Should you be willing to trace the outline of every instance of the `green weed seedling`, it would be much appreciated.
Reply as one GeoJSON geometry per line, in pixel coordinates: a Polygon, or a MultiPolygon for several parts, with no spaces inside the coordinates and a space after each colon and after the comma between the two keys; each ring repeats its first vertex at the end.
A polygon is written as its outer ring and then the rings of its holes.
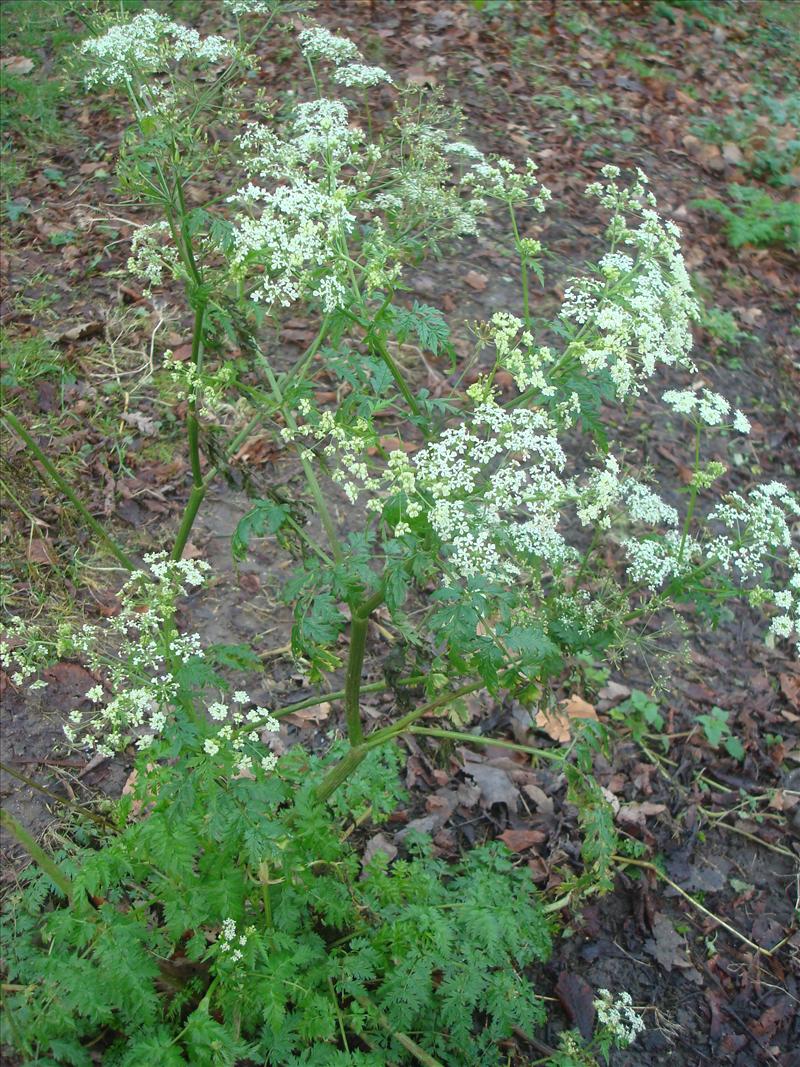
{"type": "Polygon", "coordinates": [[[732,733],[728,722],[729,713],[714,705],[709,715],[700,715],[695,717],[702,727],[707,741],[714,748],[719,748],[720,743],[730,756],[741,762],[745,756],[745,750],[740,740],[732,733]]]}
{"type": "Polygon", "coordinates": [[[793,251],[800,251],[800,204],[790,201],[777,201],[763,190],[755,187],[732,185],[728,187],[733,207],[716,198],[694,200],[692,205],[708,211],[724,220],[726,237],[732,247],[737,249],[745,245],[760,247],[778,246],[793,251]]]}
{"type": "Polygon", "coordinates": [[[794,91],[778,97],[767,93],[745,96],[741,106],[718,119],[700,118],[692,126],[692,130],[706,142],[721,145],[732,143],[740,148],[742,156],[739,166],[744,173],[778,187],[785,186],[790,187],[797,184],[797,169],[800,163],[800,93],[794,91]]]}
{"type": "MultiPolygon", "coordinates": [[[[632,737],[639,743],[650,730],[658,734],[664,727],[664,719],[659,709],[659,705],[642,691],[634,689],[631,696],[609,712],[612,719],[623,723],[631,732],[632,737]]],[[[666,739],[661,740],[668,747],[666,739]]]]}

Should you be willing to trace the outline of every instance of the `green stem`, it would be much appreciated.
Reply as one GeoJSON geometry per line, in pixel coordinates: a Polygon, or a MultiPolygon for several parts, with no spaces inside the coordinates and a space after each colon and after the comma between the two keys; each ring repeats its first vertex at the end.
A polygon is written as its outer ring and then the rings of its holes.
{"type": "Polygon", "coordinates": [[[321,324],[318,332],[313,342],[292,368],[281,377],[282,386],[289,382],[302,377],[308,365],[312,362],[324,339],[328,329],[331,319],[331,314],[326,314],[321,324]]]}
{"type": "MultiPolygon", "coordinates": [[[[320,518],[328,540],[335,562],[341,564],[345,558],[339,542],[338,534],[317,478],[309,460],[303,454],[302,449],[298,450],[301,465],[312,497],[318,509],[320,518]]],[[[283,412],[288,425],[292,428],[296,428],[296,422],[287,410],[283,412]]]]}
{"type": "MultiPolygon", "coordinates": [[[[189,400],[190,417],[188,426],[190,457],[194,486],[200,486],[203,482],[199,446],[199,425],[196,416],[196,400],[189,400]]],[[[192,340],[191,361],[195,369],[197,380],[202,370],[204,348],[203,343],[203,332],[206,309],[206,301],[200,301],[195,310],[192,340]]]]}
{"type": "Polygon", "coordinates": [[[424,1067],[445,1067],[442,1063],[429,1054],[404,1033],[394,1029],[387,1017],[364,996],[358,996],[357,999],[360,1004],[372,1012],[380,1027],[401,1045],[424,1067]]]}
{"type": "Polygon", "coordinates": [[[464,696],[474,692],[483,687],[485,683],[481,680],[467,684],[454,691],[444,693],[417,709],[404,716],[395,723],[370,735],[366,741],[366,745],[375,745],[391,739],[403,732],[421,717],[464,696]]]}
{"type": "Polygon", "coordinates": [[[373,130],[371,110],[369,100],[369,89],[365,87],[364,94],[365,111],[367,120],[368,131],[367,129],[368,137],[368,142],[372,143],[373,130]]]}
{"type": "Polygon", "coordinates": [[[22,503],[1,478],[0,480],[0,489],[5,495],[9,497],[22,514],[28,519],[32,526],[37,527],[48,525],[33,515],[22,503]]]}
{"type": "Polygon", "coordinates": [[[316,790],[317,799],[325,802],[361,763],[370,750],[392,740],[419,718],[434,710],[482,687],[484,683],[480,681],[463,686],[457,690],[443,694],[400,719],[397,723],[391,725],[370,735],[360,744],[350,749],[340,761],[332,767],[316,790]]]}
{"type": "Polygon", "coordinates": [[[186,262],[196,286],[202,286],[202,277],[195,260],[192,246],[192,242],[188,227],[188,214],[184,197],[182,180],[179,174],[175,182],[181,218],[181,230],[184,246],[186,262]]]}
{"type": "Polygon", "coordinates": [[[13,430],[24,442],[56,486],[73,505],[93,532],[103,541],[111,552],[128,571],[136,570],[136,565],[132,560],[103,527],[89,512],[41,449],[34,439],[22,425],[12,412],[6,411],[3,416],[13,430]]]}
{"type": "Polygon", "coordinates": [[[73,893],[73,886],[71,880],[41,847],[29,833],[6,810],[0,810],[0,824],[10,831],[19,843],[29,854],[46,875],[47,874],[59,890],[71,901],[73,893]]]}
{"type": "Polygon", "coordinates": [[[599,527],[595,527],[590,543],[582,560],[574,582],[574,588],[578,589],[584,574],[590,558],[595,549],[600,538],[600,531],[599,527]]]}
{"type": "MultiPolygon", "coordinates": [[[[345,690],[343,689],[325,694],[317,695],[281,708],[271,713],[270,717],[279,719],[299,711],[344,698],[345,690]]],[[[424,683],[426,679],[424,675],[416,675],[397,680],[390,685],[388,682],[376,682],[361,686],[360,690],[361,694],[380,692],[393,688],[403,686],[414,686],[424,683]]],[[[265,720],[249,723],[237,730],[233,730],[233,736],[259,729],[270,720],[265,720]]]]}
{"type": "Polygon", "coordinates": [[[316,789],[316,796],[319,801],[326,802],[343,783],[357,768],[373,746],[365,742],[357,747],[351,748],[339,762],[333,766],[316,789]]]}
{"type": "Polygon", "coordinates": [[[407,732],[417,735],[422,735],[500,747],[555,761],[562,761],[563,753],[559,750],[541,749],[490,737],[463,732],[458,732],[432,728],[411,726],[407,732]]]}
{"type": "Polygon", "coordinates": [[[189,413],[187,419],[187,433],[193,484],[195,488],[202,487],[203,479],[199,446],[199,422],[196,416],[196,406],[194,401],[189,404],[189,413]]]}
{"type": "Polygon", "coordinates": [[[520,256],[520,262],[524,317],[526,327],[530,328],[529,283],[528,270],[525,261],[524,254],[521,247],[521,239],[519,231],[515,212],[513,204],[509,202],[509,212],[517,249],[520,256]]]}
{"type": "Polygon", "coordinates": [[[365,651],[369,619],[372,611],[383,602],[385,591],[381,588],[351,612],[350,644],[345,685],[345,713],[348,735],[351,745],[355,747],[363,743],[364,737],[360,713],[361,676],[365,651]]]}
{"type": "Polygon", "coordinates": [[[268,929],[273,927],[273,918],[271,905],[270,890],[269,867],[267,861],[262,861],[258,870],[258,876],[262,889],[262,896],[264,907],[265,924],[268,929]]]}
{"type": "Polygon", "coordinates": [[[382,360],[390,372],[401,393],[414,415],[421,416],[421,411],[419,405],[406,382],[401,371],[390,354],[383,341],[378,335],[374,333],[370,324],[357,319],[362,327],[366,330],[366,338],[368,347],[382,360]]]}
{"type": "Polygon", "coordinates": [[[172,560],[180,560],[186,545],[198,512],[207,490],[207,484],[193,487],[186,505],[172,553],[172,560]]]}
{"type": "Polygon", "coordinates": [[[695,508],[698,492],[698,483],[700,446],[701,432],[699,423],[697,423],[695,430],[694,476],[690,488],[690,498],[682,534],[678,555],[678,564],[682,562],[686,543],[695,508]]]}
{"type": "MultiPolygon", "coordinates": [[[[344,555],[340,545],[337,531],[315,473],[311,464],[304,454],[305,450],[301,447],[297,447],[298,454],[310,492],[318,509],[320,518],[331,548],[336,563],[343,563],[344,555]]],[[[260,364],[263,368],[276,400],[281,407],[287,427],[292,431],[297,432],[297,424],[289,407],[285,405],[282,391],[272,369],[267,360],[263,359],[260,364]]]]}
{"type": "MultiPolygon", "coordinates": [[[[199,422],[196,415],[196,400],[190,400],[187,421],[187,431],[189,455],[192,474],[193,488],[185,508],[172,553],[172,558],[177,561],[181,558],[209,484],[203,477],[199,444],[199,422]]],[[[202,367],[203,353],[203,330],[206,307],[205,302],[201,301],[196,308],[193,331],[191,359],[198,375],[202,367]]]]}

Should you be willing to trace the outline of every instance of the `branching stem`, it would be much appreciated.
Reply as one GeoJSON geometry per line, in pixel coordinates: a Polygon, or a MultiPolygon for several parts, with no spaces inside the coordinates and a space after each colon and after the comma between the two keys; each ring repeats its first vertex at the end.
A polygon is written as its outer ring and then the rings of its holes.
{"type": "Polygon", "coordinates": [[[384,598],[384,591],[382,587],[352,610],[350,634],[350,644],[345,685],[345,713],[348,735],[351,745],[356,746],[363,742],[364,736],[360,713],[361,676],[369,621],[372,611],[382,603],[384,598]]]}
{"type": "Polygon", "coordinates": [[[516,215],[513,204],[509,202],[509,211],[516,247],[520,257],[520,264],[523,304],[524,321],[526,328],[530,329],[531,324],[530,311],[529,282],[528,269],[526,263],[517,222],[516,215]]]}

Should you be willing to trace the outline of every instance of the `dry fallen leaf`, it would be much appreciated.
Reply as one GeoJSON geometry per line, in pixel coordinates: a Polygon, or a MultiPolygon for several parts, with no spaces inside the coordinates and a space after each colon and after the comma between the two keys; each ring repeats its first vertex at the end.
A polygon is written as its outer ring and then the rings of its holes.
{"type": "Polygon", "coordinates": [[[654,957],[667,972],[671,971],[673,966],[684,967],[689,965],[683,936],[678,933],[669,918],[662,914],[656,914],[652,926],[653,938],[646,941],[644,945],[645,952],[654,957]]]}
{"type": "Polygon", "coordinates": [[[316,725],[326,720],[331,712],[331,704],[328,702],[324,702],[318,705],[304,709],[298,710],[287,717],[288,721],[294,724],[299,725],[310,723],[316,725]]]}
{"type": "Polygon", "coordinates": [[[97,684],[96,678],[85,668],[79,664],[68,661],[61,661],[48,667],[43,673],[44,680],[63,688],[65,692],[82,699],[90,688],[97,684]]]}
{"type": "Polygon", "coordinates": [[[630,689],[626,686],[611,680],[598,691],[598,696],[601,700],[613,703],[626,699],[631,695],[630,689]]]}
{"type": "Polygon", "coordinates": [[[370,839],[365,848],[362,857],[362,867],[366,868],[377,853],[383,853],[390,862],[397,856],[398,850],[394,843],[381,833],[378,833],[370,839]]]}
{"type": "Polygon", "coordinates": [[[688,156],[705,169],[719,173],[725,169],[725,162],[718,146],[706,143],[693,135],[688,134],[683,137],[683,144],[688,156]]]}
{"type": "Polygon", "coordinates": [[[6,73],[14,75],[25,75],[29,73],[33,70],[35,65],[31,58],[23,56],[11,56],[0,59],[0,66],[6,73]]]}
{"type": "Polygon", "coordinates": [[[785,673],[781,673],[779,677],[781,690],[783,694],[792,706],[792,707],[800,711],[800,675],[785,673]]]}
{"type": "Polygon", "coordinates": [[[562,971],[559,976],[556,986],[555,991],[562,1006],[569,1019],[577,1028],[583,1037],[588,1040],[593,1032],[595,1019],[594,992],[586,980],[581,976],[562,971]]]}
{"type": "Polygon", "coordinates": [[[516,812],[518,804],[519,792],[517,787],[510,779],[506,770],[483,763],[471,762],[464,769],[466,774],[473,778],[481,791],[481,806],[488,809],[497,804],[504,804],[508,807],[509,811],[516,812]]]}
{"type": "Polygon", "coordinates": [[[562,743],[570,740],[572,736],[572,721],[576,719],[591,720],[597,721],[597,715],[595,707],[576,694],[559,703],[558,708],[548,708],[542,709],[537,713],[535,721],[536,726],[557,742],[562,743]]]}
{"type": "Polygon", "coordinates": [[[652,802],[646,801],[639,803],[634,802],[621,806],[616,814],[616,822],[625,823],[643,828],[647,817],[663,813],[667,811],[666,805],[652,802]]]}
{"type": "Polygon", "coordinates": [[[28,561],[32,563],[50,565],[56,565],[58,561],[51,542],[47,538],[34,537],[28,542],[27,557],[28,561]]]}
{"type": "Polygon", "coordinates": [[[137,429],[145,436],[154,436],[160,428],[160,422],[150,417],[137,412],[125,412],[121,414],[122,420],[127,424],[137,429]]]}
{"type": "Polygon", "coordinates": [[[736,143],[732,142],[725,142],[722,147],[722,154],[725,161],[733,166],[740,166],[744,161],[744,157],[740,149],[736,143]]]}
{"type": "Polygon", "coordinates": [[[536,845],[543,843],[546,838],[546,834],[542,831],[535,830],[513,829],[508,829],[498,836],[512,852],[521,853],[526,851],[536,845]]]}
{"type": "Polygon", "coordinates": [[[68,328],[45,332],[47,339],[54,343],[60,343],[66,341],[77,341],[101,335],[105,332],[105,323],[100,320],[92,320],[78,323],[68,328]]]}
{"type": "Polygon", "coordinates": [[[488,282],[487,276],[471,269],[464,277],[465,283],[476,291],[481,292],[487,288],[488,282]]]}
{"type": "Polygon", "coordinates": [[[233,456],[233,462],[245,462],[252,466],[274,462],[278,455],[273,439],[268,435],[262,435],[249,438],[233,456]]]}
{"type": "Polygon", "coordinates": [[[405,80],[412,85],[426,86],[425,85],[435,86],[438,80],[436,76],[426,69],[421,64],[417,64],[406,69],[405,74],[405,80]]]}

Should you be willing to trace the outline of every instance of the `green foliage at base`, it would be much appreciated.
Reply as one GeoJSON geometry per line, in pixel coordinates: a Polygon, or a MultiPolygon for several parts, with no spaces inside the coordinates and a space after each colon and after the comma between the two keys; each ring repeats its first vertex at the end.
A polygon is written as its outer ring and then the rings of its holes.
{"type": "MultiPolygon", "coordinates": [[[[71,904],[58,895],[47,876],[30,868],[20,891],[7,900],[2,949],[12,993],[5,999],[5,1040],[37,1067],[60,1065],[122,1067],[228,1066],[251,1059],[269,1065],[378,1065],[417,1063],[408,1042],[449,1064],[485,1065],[506,1063],[497,1043],[543,1022],[544,1010],[523,970],[550,954],[550,933],[528,870],[516,867],[502,846],[478,847],[453,866],[433,859],[421,841],[391,865],[380,851],[363,872],[343,819],[314,798],[324,763],[295,749],[266,778],[220,777],[200,760],[180,755],[180,767],[139,763],[136,797],[125,797],[116,810],[120,831],[92,841],[79,829],[73,849],[57,858],[73,882],[71,904]]],[[[337,795],[337,809],[382,820],[396,802],[398,757],[392,748],[372,753],[337,795]]]]}

